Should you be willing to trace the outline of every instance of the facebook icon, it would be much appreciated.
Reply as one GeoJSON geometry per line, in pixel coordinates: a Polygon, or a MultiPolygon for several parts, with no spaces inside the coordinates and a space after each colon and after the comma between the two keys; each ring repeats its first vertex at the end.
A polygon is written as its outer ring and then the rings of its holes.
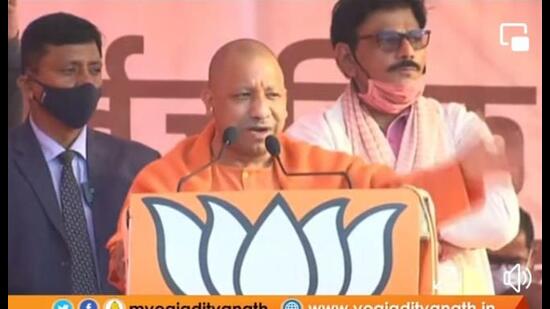
{"type": "Polygon", "coordinates": [[[86,299],[79,303],[79,309],[98,309],[98,305],[96,301],[92,299],[86,299]]]}

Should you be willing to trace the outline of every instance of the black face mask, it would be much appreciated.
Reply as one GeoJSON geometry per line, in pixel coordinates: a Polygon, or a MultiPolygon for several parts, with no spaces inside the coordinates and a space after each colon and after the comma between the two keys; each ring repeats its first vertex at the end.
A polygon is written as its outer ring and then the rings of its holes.
{"type": "Polygon", "coordinates": [[[40,103],[57,119],[72,128],[78,129],[83,127],[89,121],[96,109],[101,93],[101,88],[96,88],[92,83],[86,83],[82,85],[70,88],[61,88],[49,86],[33,78],[33,80],[43,87],[43,92],[42,98],[40,103]]]}

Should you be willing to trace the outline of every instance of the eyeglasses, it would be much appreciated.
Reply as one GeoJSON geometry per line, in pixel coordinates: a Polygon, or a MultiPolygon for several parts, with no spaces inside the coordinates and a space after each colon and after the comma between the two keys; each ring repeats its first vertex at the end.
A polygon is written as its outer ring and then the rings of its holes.
{"type": "Polygon", "coordinates": [[[416,29],[403,33],[395,31],[382,31],[375,34],[369,35],[359,36],[359,40],[370,39],[374,38],[377,42],[379,47],[385,52],[394,52],[398,50],[402,45],[404,39],[407,39],[409,43],[410,43],[414,50],[419,50],[425,48],[429,43],[431,31],[422,29],[416,29]]]}

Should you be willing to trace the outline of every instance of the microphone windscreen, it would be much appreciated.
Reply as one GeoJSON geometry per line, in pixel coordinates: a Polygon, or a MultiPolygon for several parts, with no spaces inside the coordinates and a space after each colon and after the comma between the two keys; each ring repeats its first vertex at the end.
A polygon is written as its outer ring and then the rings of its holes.
{"type": "Polygon", "coordinates": [[[236,127],[232,126],[230,126],[225,129],[223,133],[223,143],[227,145],[232,145],[236,140],[238,136],[238,131],[236,127]]]}
{"type": "Polygon", "coordinates": [[[280,143],[277,138],[273,135],[270,135],[266,137],[265,142],[265,146],[267,150],[270,154],[271,156],[278,157],[280,153],[280,143]]]}

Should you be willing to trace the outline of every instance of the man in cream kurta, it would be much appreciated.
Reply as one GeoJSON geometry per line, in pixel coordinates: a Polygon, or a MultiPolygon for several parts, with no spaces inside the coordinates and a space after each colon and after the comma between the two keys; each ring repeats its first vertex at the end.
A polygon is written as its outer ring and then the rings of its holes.
{"type": "MultiPolygon", "coordinates": [[[[327,150],[340,151],[360,156],[367,162],[389,165],[398,173],[402,174],[439,164],[462,153],[481,140],[491,142],[493,138],[487,126],[476,114],[469,112],[461,105],[454,103],[442,105],[434,99],[423,97],[426,49],[431,31],[425,29],[426,11],[422,2],[402,1],[401,5],[386,5],[380,1],[365,1],[339,1],[332,13],[331,38],[339,68],[350,80],[350,84],[335,104],[326,110],[300,118],[286,131],[289,136],[317,145],[327,150]],[[375,2],[379,5],[368,6],[375,2]]],[[[445,294],[494,294],[486,249],[497,249],[505,245],[517,234],[519,218],[518,201],[508,173],[503,173],[497,177],[485,178],[484,184],[487,195],[484,205],[475,212],[447,222],[438,226],[442,250],[439,267],[439,292],[445,294]]],[[[435,205],[440,209],[446,205],[435,205]]]]}

